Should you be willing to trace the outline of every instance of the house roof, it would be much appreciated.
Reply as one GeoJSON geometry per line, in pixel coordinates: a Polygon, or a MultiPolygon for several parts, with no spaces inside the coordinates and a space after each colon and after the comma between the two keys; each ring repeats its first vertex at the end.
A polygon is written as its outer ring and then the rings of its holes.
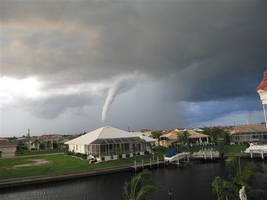
{"type": "Polygon", "coordinates": [[[178,135],[177,137],[178,131],[174,130],[172,131],[167,133],[160,136],[160,138],[168,138],[170,140],[177,140],[178,135]]]}
{"type": "MultiPolygon", "coordinates": [[[[184,130],[180,130],[176,129],[168,133],[161,136],[159,137],[163,138],[165,137],[171,140],[175,140],[179,137],[177,136],[181,134],[185,131],[184,130]]],[[[187,130],[189,134],[189,138],[199,138],[208,137],[210,136],[200,133],[199,133],[193,130],[187,130]]]]}
{"type": "Polygon", "coordinates": [[[264,73],[264,75],[263,79],[260,84],[256,89],[257,91],[262,90],[267,91],[267,69],[264,73]]]}
{"type": "Polygon", "coordinates": [[[266,125],[264,124],[260,124],[256,125],[246,125],[233,127],[231,131],[230,130],[230,134],[243,133],[248,133],[263,132],[267,132],[266,125]]]}
{"type": "Polygon", "coordinates": [[[155,142],[156,140],[154,138],[150,137],[145,133],[147,132],[131,132],[132,135],[138,137],[139,137],[147,142],[155,142]]]}
{"type": "Polygon", "coordinates": [[[64,144],[77,144],[82,145],[87,144],[87,145],[92,143],[97,139],[106,139],[125,138],[136,138],[136,135],[133,134],[127,131],[122,130],[108,126],[104,126],[106,127],[102,127],[91,132],[89,132],[75,139],[69,141],[64,144]]]}
{"type": "Polygon", "coordinates": [[[193,138],[201,138],[205,137],[206,138],[210,136],[200,133],[199,133],[193,130],[187,130],[190,136],[188,137],[193,138]]]}

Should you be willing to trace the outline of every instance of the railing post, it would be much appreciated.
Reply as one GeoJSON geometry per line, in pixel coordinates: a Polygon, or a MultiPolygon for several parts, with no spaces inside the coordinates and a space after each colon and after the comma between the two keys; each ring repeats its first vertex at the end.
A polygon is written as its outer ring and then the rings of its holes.
{"type": "Polygon", "coordinates": [[[137,164],[135,159],[134,163],[135,173],[136,173],[137,164]]]}
{"type": "Polygon", "coordinates": [[[210,153],[210,159],[212,160],[213,155],[212,154],[212,150],[210,153]]]}

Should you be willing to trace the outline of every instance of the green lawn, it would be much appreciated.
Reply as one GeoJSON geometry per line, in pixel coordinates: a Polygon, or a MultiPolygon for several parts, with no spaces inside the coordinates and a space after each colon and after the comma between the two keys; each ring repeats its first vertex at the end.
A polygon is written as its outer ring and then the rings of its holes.
{"type": "MultiPolygon", "coordinates": [[[[79,158],[68,155],[59,155],[43,156],[39,155],[41,156],[37,156],[30,158],[22,158],[18,157],[5,159],[0,159],[0,179],[14,178],[21,177],[46,175],[65,174],[75,172],[79,172],[86,171],[94,169],[104,168],[116,166],[133,165],[135,160],[140,164],[142,161],[147,162],[152,158],[152,155],[139,156],[132,158],[128,158],[111,161],[103,162],[95,164],[89,164],[88,160],[82,160],[79,158]],[[49,161],[49,163],[41,166],[36,166],[17,168],[16,169],[12,168],[15,165],[28,163],[33,162],[32,159],[43,159],[49,161]]],[[[157,156],[162,160],[163,156],[159,154],[154,155],[155,161],[157,156]]]]}
{"type": "Polygon", "coordinates": [[[228,146],[224,146],[225,152],[227,154],[232,154],[239,153],[245,151],[245,149],[248,147],[245,145],[226,145],[228,146]]]}
{"type": "MultiPolygon", "coordinates": [[[[121,159],[112,161],[103,162],[95,164],[89,164],[89,160],[83,160],[77,157],[73,157],[69,155],[36,155],[28,158],[19,157],[4,159],[0,159],[0,179],[15,178],[19,177],[36,176],[41,176],[59,174],[65,174],[75,172],[80,172],[85,171],[102,168],[112,167],[117,166],[134,165],[134,161],[136,160],[138,164],[141,164],[142,160],[145,162],[152,160],[152,155],[137,156],[137,157],[121,159]],[[49,163],[44,165],[38,166],[34,166],[18,168],[12,168],[14,165],[23,164],[34,162],[33,159],[43,159],[49,161],[49,163]]],[[[224,147],[224,153],[231,154],[238,153],[245,150],[247,146],[241,145],[228,145],[224,147]]],[[[155,154],[154,159],[156,161],[158,156],[161,161],[168,150],[162,148],[156,152],[159,152],[155,154]]],[[[193,151],[198,151],[202,149],[207,149],[212,148],[216,151],[218,147],[214,146],[206,147],[208,146],[197,146],[193,147],[193,151]]]]}

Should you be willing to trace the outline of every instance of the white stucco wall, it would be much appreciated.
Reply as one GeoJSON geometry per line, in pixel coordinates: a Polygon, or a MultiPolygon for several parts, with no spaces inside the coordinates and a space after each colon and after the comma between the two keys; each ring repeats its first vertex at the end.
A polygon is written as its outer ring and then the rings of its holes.
{"type": "Polygon", "coordinates": [[[69,144],[69,151],[77,153],[87,154],[86,153],[85,145],[79,145],[69,144]]]}
{"type": "Polygon", "coordinates": [[[267,91],[262,90],[258,90],[258,94],[260,95],[260,98],[262,102],[262,104],[267,104],[267,91]]]}

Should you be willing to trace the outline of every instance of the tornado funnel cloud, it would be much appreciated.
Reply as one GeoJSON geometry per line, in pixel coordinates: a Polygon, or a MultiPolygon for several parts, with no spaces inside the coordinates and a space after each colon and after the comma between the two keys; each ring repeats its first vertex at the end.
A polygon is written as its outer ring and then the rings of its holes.
{"type": "Polygon", "coordinates": [[[112,86],[109,88],[107,96],[105,100],[105,102],[102,109],[102,122],[104,123],[106,121],[107,115],[111,105],[114,101],[117,95],[131,88],[131,86],[133,86],[135,80],[137,79],[138,75],[137,73],[134,73],[130,75],[125,75],[117,78],[112,86]]]}
{"type": "Polygon", "coordinates": [[[105,101],[102,111],[102,122],[104,123],[106,119],[108,111],[109,111],[110,106],[113,102],[118,90],[118,87],[120,86],[114,86],[116,87],[111,87],[108,92],[108,94],[105,101]]]}

